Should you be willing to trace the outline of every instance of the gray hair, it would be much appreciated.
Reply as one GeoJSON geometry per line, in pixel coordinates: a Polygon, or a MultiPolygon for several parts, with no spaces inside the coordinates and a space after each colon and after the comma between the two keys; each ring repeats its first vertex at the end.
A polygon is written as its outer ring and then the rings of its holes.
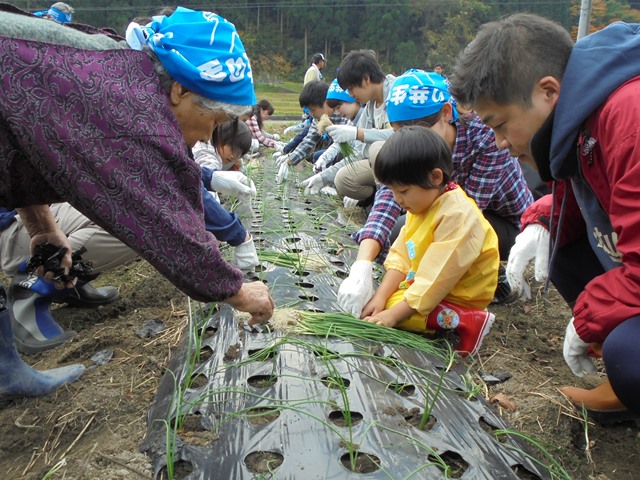
{"type": "MultiPolygon", "coordinates": [[[[252,110],[253,105],[238,105],[230,104],[206,98],[194,92],[192,92],[195,97],[195,102],[204,109],[216,112],[222,111],[232,118],[234,118],[249,114],[252,110]]],[[[154,65],[154,69],[160,80],[163,89],[165,93],[169,94],[173,85],[176,80],[174,80],[155,54],[147,45],[142,49],[147,52],[150,56],[154,65]]]]}
{"type": "Polygon", "coordinates": [[[73,14],[75,10],[73,10],[75,9],[66,3],[62,2],[57,2],[50,6],[52,7],[49,8],[54,8],[65,14],[73,14]]]}

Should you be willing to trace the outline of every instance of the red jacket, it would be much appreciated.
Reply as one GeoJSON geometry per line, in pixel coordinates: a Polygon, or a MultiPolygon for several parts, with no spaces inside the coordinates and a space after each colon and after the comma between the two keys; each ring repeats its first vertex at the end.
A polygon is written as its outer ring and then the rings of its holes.
{"type": "MultiPolygon", "coordinates": [[[[613,236],[597,246],[611,251],[611,257],[621,260],[620,264],[592,280],[578,297],[574,310],[574,323],[577,333],[583,341],[601,343],[616,326],[630,318],[640,314],[640,77],[636,77],[618,88],[602,105],[588,117],[585,126],[596,142],[591,152],[586,153],[579,148],[579,161],[584,179],[593,191],[613,228],[613,236]]],[[[588,216],[590,212],[581,212],[577,205],[571,185],[567,182],[559,182],[555,200],[554,225],[557,225],[562,197],[568,195],[564,210],[564,220],[560,228],[559,246],[567,244],[587,232],[583,216],[588,216]]],[[[529,207],[522,217],[523,229],[527,224],[536,223],[548,225],[551,212],[551,196],[547,195],[529,207]]]]}

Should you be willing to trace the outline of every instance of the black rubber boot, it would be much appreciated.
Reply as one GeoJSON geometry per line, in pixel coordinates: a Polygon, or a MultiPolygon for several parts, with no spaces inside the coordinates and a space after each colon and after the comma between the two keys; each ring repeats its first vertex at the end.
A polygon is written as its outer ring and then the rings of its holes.
{"type": "Polygon", "coordinates": [[[95,287],[89,283],[84,283],[79,280],[74,288],[64,290],[62,295],[53,299],[57,303],[66,303],[71,306],[89,308],[94,308],[103,305],[110,304],[119,298],[119,293],[116,287],[111,286],[95,287]]]}

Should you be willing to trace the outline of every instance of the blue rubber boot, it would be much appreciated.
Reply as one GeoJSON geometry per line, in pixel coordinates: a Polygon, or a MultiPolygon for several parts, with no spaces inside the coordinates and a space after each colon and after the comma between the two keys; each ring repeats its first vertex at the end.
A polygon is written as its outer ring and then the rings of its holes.
{"type": "Polygon", "coordinates": [[[18,272],[13,278],[8,290],[9,302],[13,309],[12,324],[15,345],[20,353],[29,354],[41,352],[57,347],[75,336],[76,331],[65,331],[53,318],[50,307],[55,296],[59,296],[61,291],[56,289],[54,285],[40,277],[26,273],[21,265],[18,272]]]}
{"type": "Polygon", "coordinates": [[[84,365],[74,365],[43,371],[38,371],[25,364],[20,357],[15,347],[14,338],[12,333],[11,322],[12,315],[10,306],[6,302],[6,296],[4,288],[0,286],[0,400],[6,400],[14,398],[42,396],[51,393],[63,384],[76,380],[84,371],[84,365]]]}

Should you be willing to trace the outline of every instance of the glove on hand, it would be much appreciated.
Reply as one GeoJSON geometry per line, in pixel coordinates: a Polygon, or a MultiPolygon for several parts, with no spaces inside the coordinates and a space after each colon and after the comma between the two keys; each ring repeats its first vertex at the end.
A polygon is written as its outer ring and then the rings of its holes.
{"type": "Polygon", "coordinates": [[[359,202],[357,199],[350,198],[345,196],[344,198],[343,196],[343,206],[346,208],[356,208],[359,202]]]}
{"type": "Polygon", "coordinates": [[[256,194],[256,188],[252,180],[251,180],[242,173],[237,171],[217,171],[213,173],[210,187],[214,191],[224,195],[237,196],[249,196],[254,197],[256,194]]]}
{"type": "Polygon", "coordinates": [[[277,141],[274,147],[275,150],[274,157],[276,152],[282,155],[282,153],[281,153],[286,145],[286,143],[277,141]]]}
{"type": "Polygon", "coordinates": [[[286,135],[290,133],[294,133],[295,132],[300,131],[303,129],[302,124],[296,124],[298,125],[293,125],[286,128],[285,129],[283,133],[286,135]]]}
{"type": "Polygon", "coordinates": [[[272,139],[276,141],[279,141],[281,137],[280,136],[279,134],[275,133],[273,134],[272,135],[272,139]]]}
{"type": "Polygon", "coordinates": [[[300,184],[305,187],[304,195],[317,195],[320,191],[324,185],[323,179],[319,173],[308,178],[300,184]]]}
{"type": "Polygon", "coordinates": [[[283,182],[288,178],[289,172],[289,167],[288,163],[284,162],[280,166],[279,170],[276,176],[276,183],[279,184],[283,182]]]}
{"type": "Polygon", "coordinates": [[[339,288],[337,299],[339,306],[345,311],[359,318],[364,307],[374,295],[373,282],[372,276],[373,272],[372,262],[364,260],[357,260],[351,267],[350,274],[342,283],[339,288]]]}
{"type": "Polygon", "coordinates": [[[233,262],[240,270],[250,270],[260,264],[253,239],[251,237],[249,240],[235,247],[234,246],[233,262]]]}
{"type": "Polygon", "coordinates": [[[257,153],[259,150],[260,144],[258,140],[254,138],[252,138],[251,142],[250,153],[257,153]]]}
{"type": "Polygon", "coordinates": [[[328,196],[332,196],[333,197],[338,196],[338,192],[337,191],[334,187],[330,186],[324,186],[320,191],[320,193],[328,196]]]}
{"type": "Polygon", "coordinates": [[[333,141],[337,143],[343,143],[352,141],[357,139],[357,127],[353,125],[332,125],[326,128],[326,132],[330,135],[333,141]]]}
{"type": "Polygon", "coordinates": [[[284,154],[286,155],[282,155],[276,160],[276,164],[277,166],[281,166],[283,163],[288,164],[290,163],[290,158],[288,154],[284,154]]]}
{"type": "Polygon", "coordinates": [[[535,279],[538,281],[545,281],[548,275],[549,251],[550,234],[546,228],[538,224],[529,224],[516,238],[515,243],[510,252],[506,269],[506,274],[508,282],[512,290],[518,294],[521,300],[531,299],[530,288],[524,277],[524,272],[528,263],[535,258],[535,279]]]}
{"type": "Polygon", "coordinates": [[[325,152],[319,157],[315,163],[314,162],[313,169],[314,173],[318,173],[325,170],[326,169],[328,164],[333,160],[333,157],[331,157],[325,152]]]}
{"type": "Polygon", "coordinates": [[[579,377],[583,377],[585,374],[593,374],[597,373],[597,369],[589,357],[589,344],[583,341],[578,335],[575,329],[574,322],[574,318],[572,318],[567,326],[563,348],[563,355],[566,362],[574,374],[579,377]]]}

